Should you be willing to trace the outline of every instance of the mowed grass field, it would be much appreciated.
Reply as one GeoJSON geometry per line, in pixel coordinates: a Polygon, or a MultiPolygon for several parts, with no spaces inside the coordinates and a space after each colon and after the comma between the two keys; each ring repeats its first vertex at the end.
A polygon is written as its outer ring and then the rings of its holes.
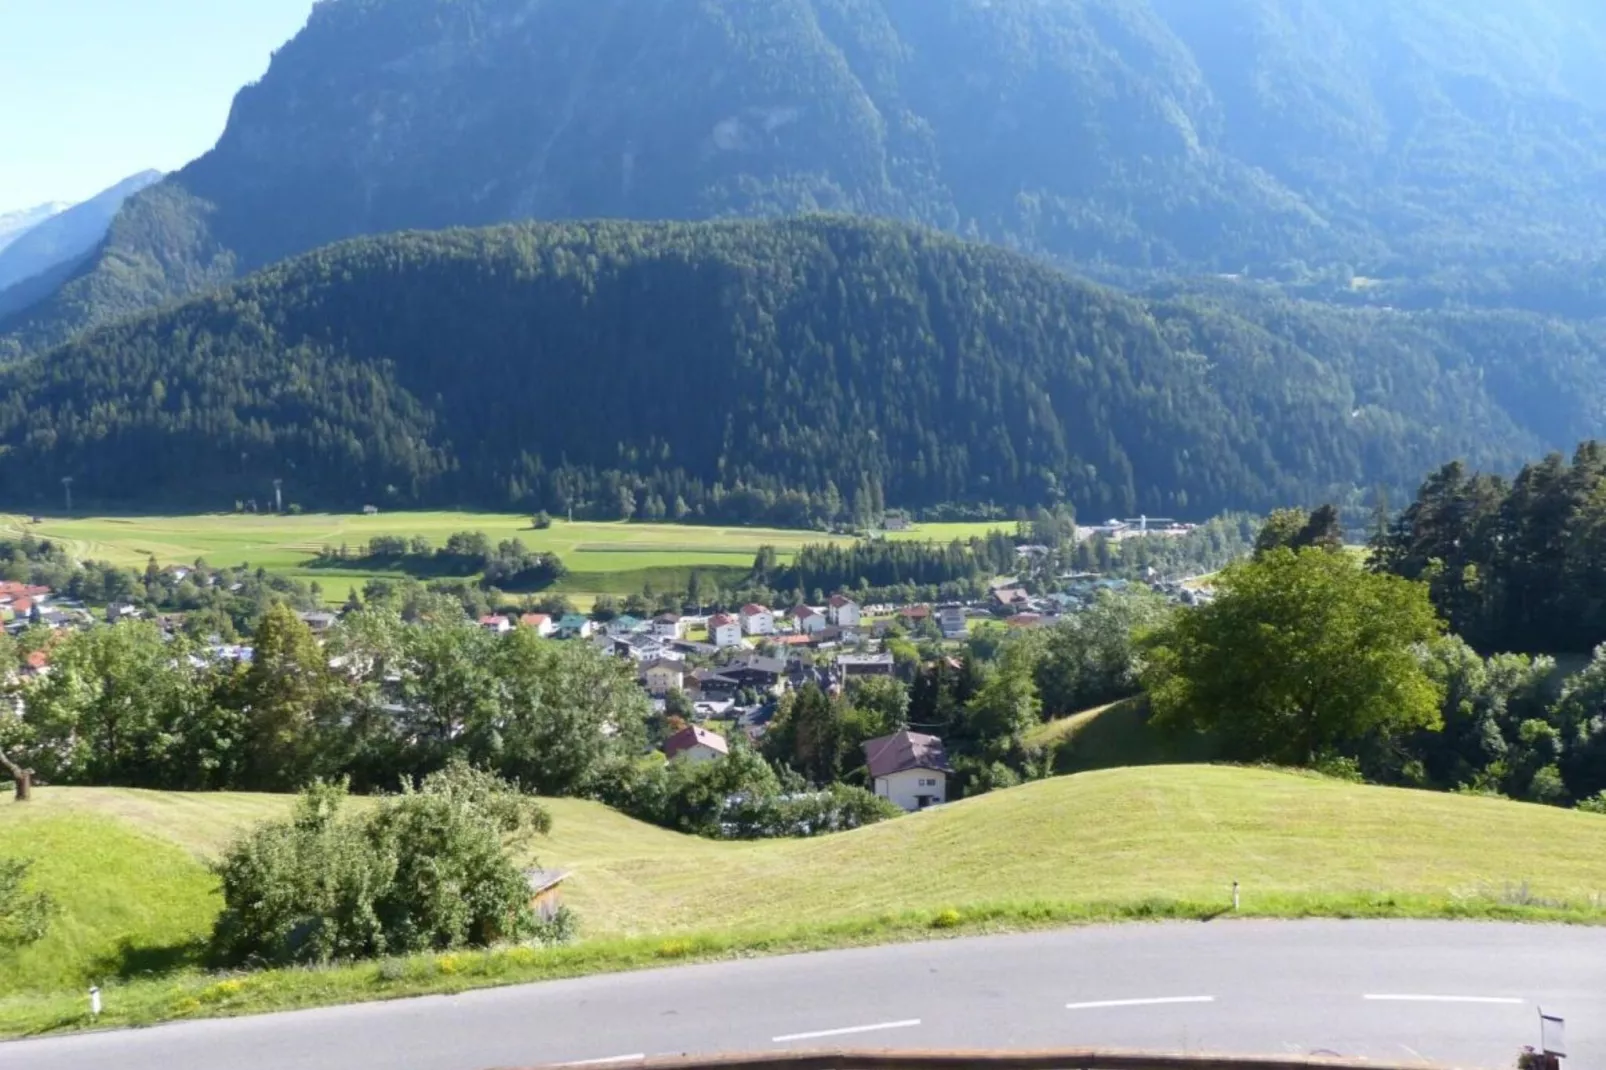
{"type": "MultiPolygon", "coordinates": [[[[1172,766],[1102,771],[1043,781],[845,834],[810,840],[727,843],[693,838],[648,826],[592,802],[553,799],[554,830],[538,849],[541,864],[572,871],[565,896],[579,916],[585,944],[629,937],[842,929],[869,919],[916,916],[927,919],[950,907],[964,916],[1026,916],[1048,904],[1225,903],[1236,879],[1248,913],[1348,913],[1356,904],[1411,905],[1427,914],[1549,903],[1606,917],[1606,817],[1493,799],[1363,786],[1292,773],[1212,766],[1172,766]]],[[[61,919],[42,944],[0,955],[0,1020],[8,998],[193,966],[220,902],[206,863],[250,824],[287,813],[287,797],[247,795],[183,795],[113,789],[43,788],[32,805],[0,804],[0,855],[35,858],[38,882],[64,905],[61,919]]]]}
{"type": "MultiPolygon", "coordinates": [[[[0,515],[0,534],[17,535],[25,531],[67,544],[75,556],[139,568],[153,555],[160,565],[189,564],[200,558],[217,567],[246,564],[321,585],[327,602],[340,603],[372,577],[396,574],[313,565],[321,546],[357,548],[376,536],[426,537],[438,548],[453,532],[482,531],[495,542],[518,537],[532,550],[558,553],[571,573],[556,589],[586,604],[598,594],[630,594],[650,583],[661,590],[682,587],[694,567],[733,582],[748,571],[759,547],[774,545],[784,559],[803,545],[850,540],[814,531],[662,524],[556,522],[547,530],[535,530],[527,515],[450,512],[398,512],[373,516],[319,514],[275,516],[226,514],[160,517],[43,518],[37,525],[26,515],[0,515]]],[[[948,540],[986,534],[999,523],[921,525],[891,538],[948,540]]]]}

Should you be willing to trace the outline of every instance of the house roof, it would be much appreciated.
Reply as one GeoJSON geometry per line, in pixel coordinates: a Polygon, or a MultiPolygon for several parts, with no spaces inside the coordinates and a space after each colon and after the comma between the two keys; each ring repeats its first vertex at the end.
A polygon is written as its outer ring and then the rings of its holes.
{"type": "Polygon", "coordinates": [[[668,738],[662,747],[666,756],[672,758],[699,745],[706,746],[720,754],[728,754],[728,744],[724,737],[695,725],[681,730],[668,738]]]}
{"type": "Polygon", "coordinates": [[[643,672],[667,668],[679,673],[684,674],[686,666],[684,662],[660,657],[644,663],[641,667],[643,672]]]}
{"type": "Polygon", "coordinates": [[[750,616],[771,612],[767,607],[754,603],[750,603],[743,606],[740,611],[742,616],[750,616]]]}
{"type": "Polygon", "coordinates": [[[855,604],[852,599],[840,594],[832,596],[829,600],[829,605],[833,608],[841,608],[855,604]]]}
{"type": "Polygon", "coordinates": [[[710,618],[707,623],[707,627],[711,630],[736,624],[737,622],[734,618],[726,614],[719,614],[710,618]]]}
{"type": "Polygon", "coordinates": [[[938,737],[904,731],[871,740],[863,744],[871,777],[885,777],[901,772],[921,769],[946,772],[951,772],[943,743],[938,737]]]}
{"type": "Polygon", "coordinates": [[[845,667],[889,667],[895,665],[895,660],[892,654],[888,653],[862,655],[842,654],[837,657],[837,664],[845,667]]]}
{"type": "Polygon", "coordinates": [[[798,620],[804,620],[813,617],[821,616],[819,612],[811,607],[804,605],[799,605],[794,607],[789,611],[789,615],[798,620]]]}
{"type": "Polygon", "coordinates": [[[678,623],[681,619],[679,615],[672,612],[665,612],[657,615],[653,619],[655,623],[671,624],[678,623]]]}
{"type": "Polygon", "coordinates": [[[744,671],[752,671],[774,675],[780,675],[786,671],[786,663],[779,659],[753,655],[743,660],[737,661],[723,667],[721,671],[725,673],[744,671]]]}
{"type": "Polygon", "coordinates": [[[526,626],[538,628],[551,622],[551,618],[548,614],[534,613],[526,613],[520,619],[522,624],[526,626]]]}
{"type": "Polygon", "coordinates": [[[527,881],[532,895],[540,894],[553,888],[560,884],[570,875],[569,871],[541,869],[525,870],[524,875],[527,881]]]}
{"type": "Polygon", "coordinates": [[[507,619],[500,615],[487,615],[480,618],[479,623],[483,626],[494,627],[504,625],[508,623],[507,619]]]}
{"type": "Polygon", "coordinates": [[[923,619],[929,617],[932,612],[930,605],[917,605],[900,608],[898,611],[899,616],[909,619],[923,619]]]}

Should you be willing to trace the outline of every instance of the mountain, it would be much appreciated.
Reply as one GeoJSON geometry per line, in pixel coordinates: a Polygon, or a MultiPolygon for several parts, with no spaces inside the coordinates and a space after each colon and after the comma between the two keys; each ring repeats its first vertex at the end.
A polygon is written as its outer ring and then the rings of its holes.
{"type": "Polygon", "coordinates": [[[66,202],[50,202],[32,208],[6,213],[0,213],[0,251],[2,251],[19,237],[34,227],[69,207],[66,202]]]}
{"type": "Polygon", "coordinates": [[[95,248],[105,237],[112,221],[127,198],[161,180],[162,174],[156,171],[147,171],[126,179],[80,204],[57,211],[0,245],[0,308],[4,308],[5,291],[32,277],[59,272],[64,266],[74,264],[95,248]]]}
{"type": "Polygon", "coordinates": [[[826,211],[894,217],[1046,255],[1118,282],[1176,273],[1227,272],[1335,283],[1424,274],[1451,262],[1481,269],[1598,255],[1606,234],[1606,67],[1606,6],[1590,0],[323,0],[259,82],[241,90],[216,148],[124,207],[103,249],[57,292],[0,325],[13,353],[216,284],[331,241],[368,233],[533,219],[614,218],[692,220],[826,211]]]}
{"type": "Polygon", "coordinates": [[[69,475],[77,502],[110,506],[215,508],[264,494],[275,478],[305,507],[466,505],[575,511],[578,516],[798,521],[845,516],[858,506],[1029,505],[1069,501],[1086,515],[1201,515],[1349,495],[1380,482],[1404,487],[1450,455],[1506,468],[1606,417],[1606,327],[1554,332],[1544,320],[1512,313],[1407,314],[1336,310],[1272,297],[1180,291],[1146,302],[1071,277],[1028,257],[892,223],[816,217],[783,222],[529,224],[359,239],[308,254],[181,305],[99,329],[43,357],[0,368],[0,498],[16,509],[55,500],[69,475]]]}

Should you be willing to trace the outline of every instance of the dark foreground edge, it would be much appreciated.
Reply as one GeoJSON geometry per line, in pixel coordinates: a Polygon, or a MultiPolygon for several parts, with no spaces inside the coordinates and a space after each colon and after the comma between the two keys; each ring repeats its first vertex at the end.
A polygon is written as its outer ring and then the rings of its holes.
{"type": "Polygon", "coordinates": [[[1442,1064],[1422,1062],[1390,1062],[1310,1056],[1262,1056],[1188,1055],[1096,1049],[1074,1049],[1009,1053],[982,1051],[860,1051],[838,1050],[711,1056],[669,1057],[615,1064],[633,1070],[1459,1070],[1442,1064]]]}

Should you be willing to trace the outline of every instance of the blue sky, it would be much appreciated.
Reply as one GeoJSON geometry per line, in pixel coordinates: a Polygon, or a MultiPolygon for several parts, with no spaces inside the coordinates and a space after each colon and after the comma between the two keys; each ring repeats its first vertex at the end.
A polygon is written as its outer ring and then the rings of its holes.
{"type": "Polygon", "coordinates": [[[54,200],[77,201],[147,167],[173,171],[210,148],[222,131],[235,91],[265,73],[271,53],[303,27],[314,0],[0,0],[0,213],[54,200]]]}

